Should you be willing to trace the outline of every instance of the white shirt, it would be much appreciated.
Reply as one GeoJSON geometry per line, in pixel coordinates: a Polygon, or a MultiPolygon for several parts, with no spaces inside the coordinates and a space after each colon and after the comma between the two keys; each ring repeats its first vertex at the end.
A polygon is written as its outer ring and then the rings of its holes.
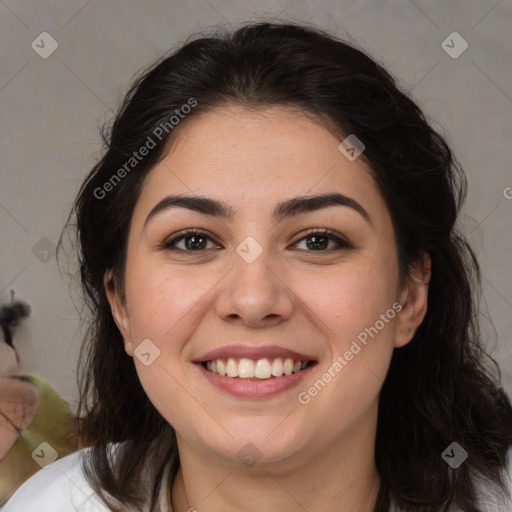
{"type": "MultiPolygon", "coordinates": [[[[110,512],[90,487],[81,469],[80,456],[86,456],[90,448],[85,448],[55,461],[39,471],[25,482],[14,494],[2,509],[2,512],[110,512]]],[[[482,512],[510,512],[512,508],[512,503],[499,503],[490,493],[482,482],[478,488],[482,512]]],[[[171,503],[162,495],[160,505],[163,511],[172,512],[171,503]]],[[[505,474],[508,488],[512,494],[512,469],[505,474]]],[[[452,506],[449,512],[461,512],[459,508],[452,506]]],[[[396,508],[392,507],[389,512],[398,512],[396,508]]],[[[508,455],[512,458],[512,447],[508,455]]]]}
{"type": "MultiPolygon", "coordinates": [[[[82,470],[81,457],[86,457],[91,449],[84,448],[55,461],[40,470],[22,484],[5,505],[1,508],[1,512],[111,512],[91,488],[82,470]]],[[[164,493],[162,493],[159,504],[162,512],[172,512],[172,508],[164,493]]],[[[146,512],[146,507],[143,511],[125,508],[126,512],[146,512]]],[[[163,478],[167,477],[170,466],[168,465],[163,478]]],[[[119,443],[109,444],[109,448],[115,448],[119,443]]],[[[145,506],[149,509],[149,503],[145,506]]]]}

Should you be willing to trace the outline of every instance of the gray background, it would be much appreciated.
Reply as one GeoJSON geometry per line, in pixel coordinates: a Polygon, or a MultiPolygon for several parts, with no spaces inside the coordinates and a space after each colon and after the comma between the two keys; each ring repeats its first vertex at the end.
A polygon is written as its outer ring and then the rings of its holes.
{"type": "Polygon", "coordinates": [[[186,40],[191,34],[205,32],[217,26],[234,27],[241,22],[261,19],[307,21],[357,43],[383,64],[399,79],[402,87],[407,90],[444,133],[469,176],[469,191],[463,223],[483,266],[483,298],[489,313],[482,315],[484,331],[492,336],[489,314],[497,331],[487,346],[502,368],[503,386],[512,395],[512,284],[511,269],[512,175],[510,164],[512,133],[512,44],[510,30],[512,23],[512,0],[486,0],[428,1],[393,0],[256,2],[217,0],[194,0],[189,2],[68,0],[54,1],[0,0],[0,236],[0,301],[10,301],[10,289],[32,305],[32,314],[17,331],[15,341],[22,359],[21,373],[34,373],[51,380],[74,409],[77,396],[75,365],[83,330],[79,321],[80,303],[76,285],[58,271],[53,250],[82,178],[101,154],[98,126],[111,117],[136,72],[186,40]],[[40,33],[47,32],[59,43],[56,51],[44,60],[31,46],[33,41],[42,46],[40,33]],[[454,59],[442,47],[448,45],[461,49],[458,40],[445,39],[456,30],[470,46],[454,59]]]}

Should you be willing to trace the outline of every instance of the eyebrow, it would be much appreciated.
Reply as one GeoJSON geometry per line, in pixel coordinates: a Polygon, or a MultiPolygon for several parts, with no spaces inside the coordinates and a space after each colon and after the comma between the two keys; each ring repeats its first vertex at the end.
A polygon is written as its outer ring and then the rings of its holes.
{"type": "MultiPolygon", "coordinates": [[[[286,218],[323,209],[328,207],[337,206],[342,206],[351,208],[357,212],[373,227],[373,224],[370,216],[363,206],[354,199],[338,193],[330,193],[321,195],[297,197],[285,201],[277,205],[272,214],[273,220],[279,222],[286,218]]],[[[169,195],[164,198],[155,205],[146,218],[143,228],[144,229],[150,220],[158,214],[166,210],[177,207],[183,208],[203,214],[228,220],[232,220],[235,214],[231,206],[222,201],[202,196],[169,195]]]]}

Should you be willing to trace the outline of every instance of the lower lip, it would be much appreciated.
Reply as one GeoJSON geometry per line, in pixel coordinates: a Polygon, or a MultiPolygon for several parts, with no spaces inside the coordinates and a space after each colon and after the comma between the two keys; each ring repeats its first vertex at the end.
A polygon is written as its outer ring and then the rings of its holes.
{"type": "Polygon", "coordinates": [[[205,377],[214,385],[222,390],[240,398],[266,398],[276,396],[298,385],[310,372],[315,365],[314,363],[303,370],[295,374],[285,375],[259,381],[255,380],[233,378],[225,376],[221,376],[208,370],[201,364],[195,364],[205,377]]]}

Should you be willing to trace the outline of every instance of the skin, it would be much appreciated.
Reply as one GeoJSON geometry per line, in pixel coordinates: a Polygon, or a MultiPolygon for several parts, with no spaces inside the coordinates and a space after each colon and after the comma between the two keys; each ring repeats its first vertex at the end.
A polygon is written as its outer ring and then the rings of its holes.
{"type": "Polygon", "coordinates": [[[39,405],[39,396],[37,388],[31,383],[12,378],[2,377],[0,380],[0,462],[4,459],[11,449],[20,435],[20,431],[26,429],[33,420],[37,412],[39,405]]]}
{"type": "Polygon", "coordinates": [[[380,483],[374,460],[378,397],[394,348],[408,344],[426,312],[430,261],[426,257],[406,283],[400,283],[393,227],[387,207],[363,157],[350,162],[338,149],[341,140],[323,125],[289,108],[270,107],[256,112],[236,106],[226,106],[187,120],[166,155],[148,174],[130,222],[124,297],[108,284],[109,272],[105,276],[105,289],[128,355],[133,356],[135,348],[148,337],[161,352],[149,367],[133,357],[139,378],[152,403],[176,430],[181,466],[172,488],[174,512],[195,508],[198,512],[279,510],[284,511],[373,511],[380,483]],[[210,350],[242,340],[258,345],[278,345],[313,356],[319,363],[300,385],[273,398],[245,400],[222,393],[200,374],[192,361],[210,350]],[[313,385],[363,330],[373,325],[397,300],[403,308],[306,406],[298,402],[297,394],[313,385]],[[370,215],[371,224],[351,207],[335,206],[290,217],[276,223],[270,215],[277,204],[292,197],[339,192],[359,202],[370,215]],[[144,229],[144,220],[153,207],[168,194],[201,195],[224,201],[236,212],[232,220],[215,218],[182,208],[171,208],[152,218],[144,229]],[[176,243],[182,252],[162,249],[158,246],[185,228],[203,230],[211,237],[206,249],[184,251],[186,240],[176,243]],[[330,229],[349,240],[355,248],[338,247],[334,241],[322,249],[308,248],[304,235],[309,228],[330,229]],[[249,235],[263,248],[260,256],[249,264],[237,254],[236,247],[249,235]],[[257,448],[261,459],[252,467],[245,466],[236,454],[249,441],[257,448]]]}

